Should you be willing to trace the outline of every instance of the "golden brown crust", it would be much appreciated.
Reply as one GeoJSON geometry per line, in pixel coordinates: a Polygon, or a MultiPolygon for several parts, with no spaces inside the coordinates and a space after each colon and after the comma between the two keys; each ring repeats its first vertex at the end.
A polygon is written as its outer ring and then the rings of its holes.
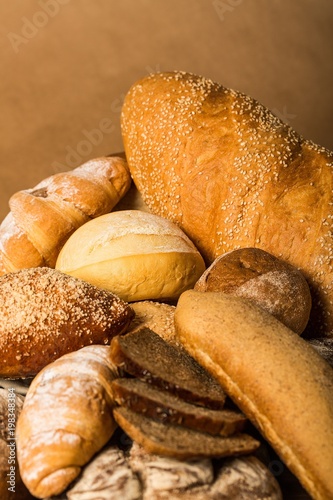
{"type": "Polygon", "coordinates": [[[105,346],[89,346],[77,351],[66,355],[47,366],[36,377],[30,387],[25,400],[24,407],[17,424],[17,453],[22,479],[32,494],[38,498],[44,498],[61,493],[79,474],[82,468],[91,458],[111,437],[116,427],[112,414],[113,401],[110,387],[112,380],[119,375],[109,356],[109,348],[105,346]]]}
{"type": "Polygon", "coordinates": [[[0,376],[14,378],[32,376],[48,364],[64,354],[90,344],[108,344],[113,336],[123,332],[127,327],[134,314],[131,308],[115,295],[52,269],[40,267],[23,270],[0,277],[0,308],[2,320],[0,327],[0,349],[2,353],[0,364],[0,376]]]}
{"type": "Polygon", "coordinates": [[[263,249],[301,269],[313,289],[314,303],[312,324],[313,334],[318,334],[318,329],[328,334],[333,330],[332,249],[331,221],[332,217],[333,157],[332,153],[304,139],[260,104],[246,95],[226,88],[202,77],[176,72],[150,75],[134,85],[126,97],[122,113],[122,130],[126,155],[133,178],[150,210],[179,224],[210,263],[221,254],[234,249],[251,246],[263,249]]]}
{"type": "Polygon", "coordinates": [[[17,192],[10,198],[9,203],[11,211],[0,226],[0,274],[16,271],[23,268],[34,267],[46,265],[53,268],[60,250],[70,235],[79,227],[92,218],[108,213],[124,195],[130,187],[131,181],[126,161],[119,157],[101,157],[87,162],[74,170],[55,174],[42,181],[34,188],[17,192]]]}
{"type": "Polygon", "coordinates": [[[139,331],[142,327],[146,327],[152,330],[169,343],[171,344],[178,345],[175,332],[174,321],[175,306],[169,304],[153,301],[140,301],[131,303],[131,306],[135,314],[135,316],[130,325],[127,332],[139,331]]]}
{"type": "Polygon", "coordinates": [[[260,249],[254,248],[243,248],[218,256],[211,265],[203,274],[195,285],[194,289],[200,291],[218,291],[245,298],[266,310],[273,315],[292,330],[299,334],[303,332],[308,322],[311,308],[311,294],[307,283],[302,274],[293,266],[260,249]]]}
{"type": "Polygon", "coordinates": [[[180,340],[191,355],[217,379],[247,417],[251,419],[275,449],[289,469],[296,475],[303,485],[314,498],[324,500],[332,498],[333,484],[331,466],[333,462],[333,370],[309,344],[265,311],[251,304],[248,300],[217,292],[199,292],[191,290],[184,293],[179,300],[175,315],[176,330],[180,340]]]}

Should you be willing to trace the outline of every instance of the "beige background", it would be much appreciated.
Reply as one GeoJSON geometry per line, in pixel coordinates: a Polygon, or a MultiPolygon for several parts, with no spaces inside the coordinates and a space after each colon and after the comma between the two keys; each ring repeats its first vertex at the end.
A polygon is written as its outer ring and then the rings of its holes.
{"type": "Polygon", "coordinates": [[[0,148],[0,219],[8,212],[8,197],[19,189],[32,187],[45,177],[59,171],[70,169],[94,156],[116,152],[122,149],[119,121],[121,102],[130,85],[139,78],[152,71],[183,70],[199,73],[257,98],[306,137],[333,150],[333,101],[332,97],[333,75],[333,0],[67,0],[0,0],[1,31],[0,36],[1,69],[0,96],[1,123],[0,148]]]}

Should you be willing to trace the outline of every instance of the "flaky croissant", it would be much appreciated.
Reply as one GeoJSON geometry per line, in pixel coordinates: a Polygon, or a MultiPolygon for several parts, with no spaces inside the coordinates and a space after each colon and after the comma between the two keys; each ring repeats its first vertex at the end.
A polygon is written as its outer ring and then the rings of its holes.
{"type": "Polygon", "coordinates": [[[81,469],[106,443],[112,435],[116,427],[112,414],[113,401],[110,386],[111,381],[119,375],[109,356],[109,346],[87,346],[78,351],[65,355],[43,369],[32,382],[26,397],[23,408],[17,423],[16,435],[17,443],[17,456],[22,480],[31,493],[38,498],[44,498],[61,493],[80,473],[81,469]]]}
{"type": "Polygon", "coordinates": [[[24,268],[43,266],[54,267],[58,253],[69,236],[79,227],[92,218],[108,213],[124,195],[130,187],[131,181],[126,161],[122,157],[114,156],[94,159],[69,172],[58,173],[47,178],[31,189],[19,191],[9,199],[10,212],[3,221],[0,227],[0,275],[24,268]]]}

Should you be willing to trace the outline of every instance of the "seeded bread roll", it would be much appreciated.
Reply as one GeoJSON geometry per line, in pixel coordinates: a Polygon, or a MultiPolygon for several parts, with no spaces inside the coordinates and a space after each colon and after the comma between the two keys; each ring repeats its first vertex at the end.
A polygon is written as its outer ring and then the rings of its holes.
{"type": "Polygon", "coordinates": [[[292,264],[303,272],[313,291],[314,306],[311,315],[311,327],[317,335],[333,333],[333,238],[331,228],[333,213],[333,153],[304,139],[261,104],[250,97],[202,77],[181,72],[151,74],[135,83],[126,96],[122,111],[122,132],[126,156],[133,179],[150,211],[176,222],[188,235],[209,264],[219,255],[238,248],[247,247],[261,248],[292,264]]]}
{"type": "Polygon", "coordinates": [[[205,264],[200,254],[186,235],[175,224],[160,217],[138,210],[126,210],[118,212],[114,212],[95,219],[80,227],[68,240],[61,251],[57,260],[56,269],[111,291],[126,301],[135,301],[149,299],[177,299],[183,291],[192,287],[205,269],[205,264]]]}
{"type": "Polygon", "coordinates": [[[64,354],[91,344],[108,344],[113,336],[124,332],[134,314],[129,305],[110,292],[98,288],[53,269],[41,267],[21,270],[15,273],[10,273],[0,277],[0,311],[1,315],[0,334],[0,376],[14,378],[34,376],[44,367],[64,354]]]}
{"type": "Polygon", "coordinates": [[[201,292],[190,290],[180,296],[175,315],[175,324],[178,337],[189,353],[217,379],[237,405],[256,426],[311,495],[318,500],[332,499],[333,485],[332,467],[333,459],[333,369],[308,343],[285,326],[270,314],[245,299],[224,294],[220,292],[201,292]]]}
{"type": "Polygon", "coordinates": [[[203,274],[195,285],[194,289],[200,291],[219,291],[233,295],[247,298],[273,315],[292,330],[299,334],[303,332],[308,322],[311,308],[311,296],[308,284],[302,274],[293,266],[260,249],[254,248],[243,248],[229,252],[218,257],[203,274]]]}

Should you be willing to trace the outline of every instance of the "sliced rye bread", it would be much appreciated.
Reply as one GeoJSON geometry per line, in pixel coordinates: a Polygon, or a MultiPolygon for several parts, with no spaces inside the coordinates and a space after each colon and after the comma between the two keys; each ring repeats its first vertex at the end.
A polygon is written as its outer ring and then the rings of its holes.
{"type": "Polygon", "coordinates": [[[214,457],[237,456],[252,453],[260,446],[259,442],[250,436],[244,433],[239,433],[229,437],[215,436],[183,427],[155,420],[138,413],[132,411],[124,407],[116,407],[113,411],[115,420],[125,433],[134,441],[141,445],[150,453],[182,459],[208,457],[214,457]]]}
{"type": "Polygon", "coordinates": [[[119,378],[112,382],[111,387],[114,399],[120,406],[124,406],[135,412],[141,413],[148,417],[167,423],[175,424],[216,435],[228,436],[243,431],[247,420],[244,414],[238,411],[228,409],[216,410],[201,407],[184,401],[177,396],[154,387],[152,385],[135,378],[119,378]]]}
{"type": "Polygon", "coordinates": [[[147,327],[138,331],[113,338],[111,344],[111,356],[114,363],[123,371],[162,389],[175,394],[184,400],[190,402],[213,409],[221,409],[224,405],[226,397],[225,393],[218,382],[189,355],[183,348],[172,346],[147,327]]]}

